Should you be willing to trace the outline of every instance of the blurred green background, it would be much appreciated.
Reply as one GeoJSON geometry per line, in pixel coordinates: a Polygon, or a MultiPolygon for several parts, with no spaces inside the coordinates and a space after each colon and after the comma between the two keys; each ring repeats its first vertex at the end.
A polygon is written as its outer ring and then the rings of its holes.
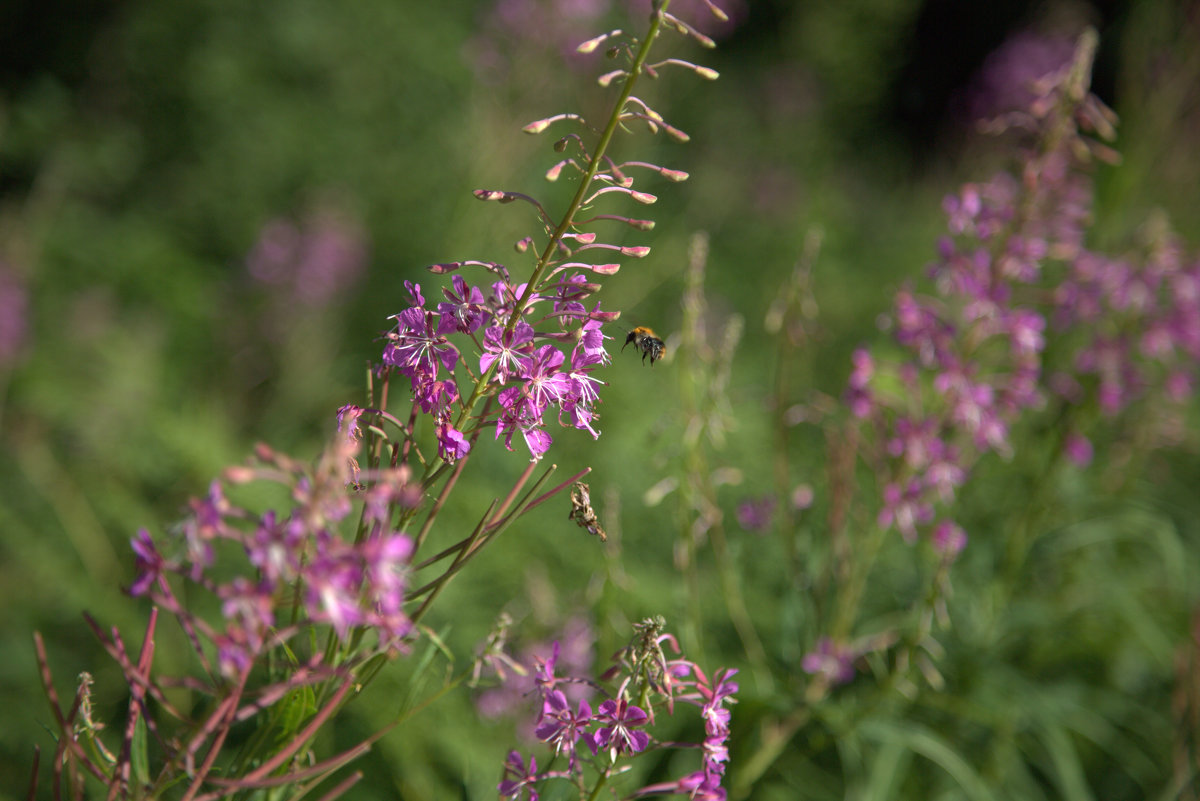
{"type": "MultiPolygon", "coordinates": [[[[122,593],[133,575],[127,540],[140,525],[160,533],[224,466],[244,460],[257,440],[306,459],[318,452],[342,403],[362,401],[367,363],[378,358],[387,316],[403,308],[402,281],[418,280],[435,303],[442,283],[423,269],[438,260],[485,259],[525,267],[510,245],[533,229],[525,209],[477,203],[472,188],[507,188],[533,193],[558,210],[569,187],[544,183],[552,139],[524,136],[522,124],[564,110],[599,114],[606,95],[591,78],[608,66],[565,54],[565,45],[628,22],[625,3],[496,2],[105,2],[17,2],[0,5],[0,310],[0,707],[0,799],[23,796],[34,743],[51,750],[48,712],[37,680],[31,633],[43,632],[63,695],[86,668],[115,715],[123,701],[121,680],[82,622],[83,610],[135,640],[145,609],[122,593]],[[305,278],[287,272],[289,248],[316,247],[328,257],[305,278]]],[[[1123,166],[1100,173],[1096,244],[1119,247],[1152,210],[1163,209],[1193,249],[1200,240],[1199,16],[1194,2],[988,3],[744,0],[712,53],[678,42],[667,49],[720,70],[715,85],[672,71],[643,94],[693,140],[684,146],[638,132],[617,142],[617,153],[691,172],[685,184],[646,181],[658,230],[625,237],[654,251],[607,281],[599,299],[631,324],[649,324],[669,339],[678,326],[689,238],[699,229],[709,233],[708,291],[713,330],[731,313],[746,320],[729,392],[738,422],[720,459],[742,471],[743,483],[720,498],[729,519],[739,498],[769,488],[771,465],[762,459],[771,354],[762,319],[816,229],[824,240],[812,277],[822,328],[802,374],[813,390],[840,395],[854,345],[880,337],[875,322],[900,282],[920,276],[942,228],[941,198],[961,181],[986,179],[996,157],[969,125],[973,82],[988,55],[1019,30],[1074,31],[1085,21],[1101,31],[1095,89],[1119,112],[1123,166]]],[[[649,369],[627,353],[606,370],[600,441],[553,428],[560,478],[590,464],[593,498],[619,498],[618,541],[607,551],[566,522],[565,503],[539,509],[457,580],[427,622],[446,633],[464,667],[500,607],[511,608],[536,637],[555,631],[575,608],[592,608],[602,658],[628,637],[628,622],[656,612],[678,621],[686,599],[671,562],[678,522],[668,505],[646,507],[641,494],[663,476],[663,438],[679,400],[671,358],[649,369]]],[[[478,723],[466,691],[443,699],[373,751],[353,798],[491,798],[505,752],[515,742],[511,722],[478,723]]],[[[485,439],[441,526],[447,543],[510,485],[526,461],[485,439]]],[[[702,642],[683,642],[693,658],[736,666],[740,645],[715,607],[702,642]]],[[[380,710],[405,697],[404,664],[374,688],[380,710]]],[[[819,438],[790,465],[797,481],[825,470],[819,438]]],[[[1195,458],[1173,477],[1179,509],[1194,511],[1195,458]]],[[[744,675],[747,714],[773,703],[769,688],[744,675]]],[[[351,716],[337,736],[362,735],[380,722],[366,711],[351,716]]],[[[760,596],[748,580],[753,611],[775,616],[768,576],[760,596]]],[[[779,776],[768,797],[804,797],[779,776]]],[[[1149,700],[1164,717],[1167,688],[1157,683],[1149,700]]],[[[1185,585],[1195,560],[1195,541],[1178,567],[1185,585]]],[[[1170,608],[1175,631],[1186,632],[1186,609],[1170,608]]]]}

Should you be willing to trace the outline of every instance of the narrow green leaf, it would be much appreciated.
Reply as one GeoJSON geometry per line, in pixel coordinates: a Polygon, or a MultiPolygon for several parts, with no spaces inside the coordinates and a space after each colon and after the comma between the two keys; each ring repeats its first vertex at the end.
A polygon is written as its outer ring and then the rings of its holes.
{"type": "Polygon", "coordinates": [[[139,714],[136,720],[131,745],[131,764],[134,778],[137,785],[144,786],[150,784],[150,778],[147,729],[143,715],[139,714]]]}
{"type": "Polygon", "coordinates": [[[951,776],[967,796],[974,801],[995,801],[993,795],[980,775],[967,761],[944,740],[925,727],[909,722],[903,722],[895,724],[882,721],[869,721],[862,726],[860,730],[864,736],[871,737],[886,743],[897,743],[926,758],[940,767],[951,776]]]}

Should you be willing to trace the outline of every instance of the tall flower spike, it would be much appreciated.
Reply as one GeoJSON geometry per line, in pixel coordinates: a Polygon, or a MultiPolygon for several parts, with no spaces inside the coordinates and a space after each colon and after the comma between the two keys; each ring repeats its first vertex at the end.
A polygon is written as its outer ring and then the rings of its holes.
{"type": "MultiPolygon", "coordinates": [[[[609,54],[629,62],[605,81],[621,85],[603,128],[595,128],[581,115],[570,111],[528,122],[521,130],[537,135],[562,122],[577,128],[552,143],[559,154],[573,144],[580,152],[557,162],[545,174],[553,182],[568,165],[581,174],[577,190],[564,213],[553,217],[538,200],[522,192],[480,188],[473,193],[478,199],[508,204],[520,200],[535,207],[544,236],[525,236],[516,243],[516,252],[536,256],[529,280],[516,286],[503,266],[490,266],[502,279],[492,284],[490,295],[457,276],[436,311],[426,309],[416,287],[411,307],[393,316],[398,325],[389,335],[382,362],[411,379],[413,399],[425,414],[433,415],[438,445],[438,458],[425,469],[432,476],[440,465],[467,457],[471,449],[467,434],[491,426],[511,449],[513,435],[519,432],[537,461],[553,442],[543,423],[549,407],[557,407],[559,423],[599,434],[594,425],[601,383],[590,375],[592,368],[609,362],[601,333],[582,351],[572,350],[569,365],[562,344],[581,342],[589,325],[615,319],[620,313],[586,308],[585,301],[601,287],[596,277],[616,274],[620,264],[609,262],[591,264],[577,259],[590,249],[637,259],[649,254],[649,246],[601,242],[597,232],[581,228],[588,223],[611,219],[641,230],[650,230],[654,223],[613,214],[579,218],[580,209],[608,194],[622,195],[640,204],[652,204],[657,196],[633,187],[633,176],[623,171],[624,166],[650,169],[674,182],[687,178],[687,173],[636,161],[617,166],[606,151],[625,121],[642,120],[653,130],[685,142],[688,137],[632,93],[642,75],[656,75],[648,58],[651,45],[670,18],[656,5],[645,39],[625,41],[617,30],[585,42],[579,51],[592,52],[605,42],[616,42],[609,54]],[[466,389],[457,369],[471,352],[480,354],[480,375],[470,375],[474,388],[466,389]],[[483,413],[476,414],[477,405],[487,398],[483,413]],[[598,138],[592,147],[584,140],[593,134],[598,138]]],[[[666,59],[661,65],[682,66],[709,80],[715,72],[678,59],[666,59]]],[[[430,272],[444,275],[469,264],[490,265],[486,262],[435,263],[430,272]]]]}

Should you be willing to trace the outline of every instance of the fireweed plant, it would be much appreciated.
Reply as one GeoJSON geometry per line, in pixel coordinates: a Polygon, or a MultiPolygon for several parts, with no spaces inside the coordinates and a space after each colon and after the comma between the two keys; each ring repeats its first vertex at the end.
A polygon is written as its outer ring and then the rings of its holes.
{"type": "Polygon", "coordinates": [[[533,733],[550,751],[539,770],[536,754],[526,760],[518,750],[510,751],[498,789],[501,799],[535,799],[551,784],[572,786],[581,798],[597,798],[610,781],[631,769],[630,762],[639,755],[671,749],[699,750],[699,766],[676,779],[650,783],[622,797],[635,798],[674,795],[713,800],[727,798],[722,782],[729,757],[730,709],[739,685],[731,679],[738,671],[724,668],[710,677],[694,662],[681,657],[677,638],[664,631],[665,621],[660,617],[634,625],[635,633],[629,644],[614,655],[614,665],[599,682],[584,676],[556,676],[556,668],[560,652],[557,641],[549,658],[537,661],[534,680],[539,708],[533,733]],[[705,736],[700,743],[659,742],[647,731],[656,723],[656,709],[675,716],[677,702],[697,707],[705,736]],[[571,687],[582,685],[597,691],[610,684],[616,689],[594,709],[585,697],[576,702],[567,696],[571,687]]]}
{"type": "MultiPolygon", "coordinates": [[[[948,224],[930,269],[931,293],[906,285],[897,292],[890,320],[892,347],[855,350],[847,388],[841,400],[820,396],[796,403],[785,379],[775,389],[781,443],[789,425],[818,423],[828,440],[828,555],[809,576],[796,541],[809,500],[790,492],[786,453],[780,457],[779,484],[780,530],[795,585],[810,588],[815,630],[799,666],[809,677],[796,688],[796,708],[763,725],[763,737],[752,757],[742,762],[733,794],[741,795],[783,756],[804,725],[817,716],[846,734],[856,723],[826,709],[844,684],[875,681],[878,693],[914,701],[925,686],[940,694],[947,684],[937,664],[945,652],[934,630],[950,626],[951,569],[973,535],[958,519],[963,493],[986,459],[1010,460],[1026,447],[1045,458],[1031,496],[1016,502],[1021,514],[1006,533],[988,608],[1004,609],[1052,499],[1043,496],[1055,471],[1087,469],[1098,442],[1132,431],[1106,481],[1128,482],[1130,454],[1182,442],[1200,368],[1200,257],[1190,256],[1160,220],[1144,225],[1142,241],[1133,252],[1114,256],[1089,247],[1094,166],[1114,162],[1115,114],[1088,91],[1097,36],[1088,30],[1065,64],[1024,87],[1025,104],[991,121],[984,129],[1016,144],[1017,168],[965,186],[943,202],[948,224]],[[910,608],[889,615],[885,627],[864,618],[865,601],[885,544],[896,535],[930,558],[910,608]]],[[[820,335],[807,279],[813,255],[807,253],[768,319],[768,329],[779,337],[782,366],[800,357],[796,349],[820,335]]],[[[959,757],[922,749],[928,742],[910,747],[945,766],[959,757]]],[[[774,507],[746,518],[758,529],[774,507]]],[[[1178,781],[1190,783],[1188,757],[1178,781]]]]}
{"type": "MultiPolygon", "coordinates": [[[[570,487],[587,471],[547,489],[553,465],[529,481],[553,442],[546,418],[600,436],[596,423],[602,381],[593,373],[609,361],[604,326],[620,316],[592,300],[603,279],[619,271],[614,257],[644,258],[649,247],[613,244],[599,238],[615,224],[646,232],[652,221],[592,210],[613,195],[649,205],[656,197],[633,186],[639,171],[682,182],[687,173],[608,155],[616,133],[635,127],[688,139],[632,91],[641,79],[677,67],[714,80],[716,72],[673,57],[653,63],[648,56],[661,33],[678,33],[711,47],[712,40],[667,11],[668,0],[654,0],[646,32],[638,39],[614,30],[578,46],[585,55],[601,49],[621,65],[598,79],[616,94],[611,113],[599,128],[573,112],[549,117],[524,127],[535,135],[557,125],[572,127],[553,146],[563,156],[546,177],[573,176],[579,186],[564,212],[556,217],[529,194],[478,189],[479,200],[528,203],[535,209],[541,231],[515,245],[533,263],[522,281],[503,264],[472,260],[432,265],[434,275],[454,273],[434,304],[417,282],[405,281],[404,306],[386,335],[380,364],[371,371],[367,406],[345,405],[338,413],[338,434],[313,466],[259,445],[252,463],[227,469],[177,527],[158,539],[141,529],[131,541],[137,571],[130,593],[151,600],[152,609],[139,649],[88,618],[89,624],[124,674],[131,695],[125,720],[114,733],[96,718],[91,677],[83,673],[70,703],[59,700],[40,634],[34,642],[58,737],[51,764],[54,797],[82,797],[90,781],[106,787],[108,798],[299,797],[318,789],[327,800],[344,794],[362,774],[333,775],[404,718],[332,757],[318,757],[313,743],[324,726],[392,659],[408,653],[423,635],[436,650],[445,646],[420,622],[449,580],[523,514],[570,487]],[[430,535],[481,438],[526,451],[531,460],[504,499],[494,501],[467,535],[431,554],[430,535]],[[154,667],[160,613],[173,615],[194,650],[195,675],[163,676],[154,667]],[[284,500],[275,508],[257,509],[253,501],[272,491],[284,500]]],[[[650,747],[656,703],[685,702],[700,707],[705,729],[700,769],[675,783],[642,788],[640,795],[680,793],[707,798],[721,797],[733,670],[708,675],[687,660],[666,658],[662,643],[679,652],[674,639],[657,622],[640,628],[636,645],[621,653],[621,684],[596,709],[567,707],[552,657],[535,674],[543,708],[535,731],[563,762],[551,771],[511,756],[499,792],[513,798],[552,778],[570,779],[586,796],[581,764],[594,765],[593,797],[628,757],[650,747]]],[[[598,526],[590,506],[578,516],[598,526]]]]}
{"type": "MultiPolygon", "coordinates": [[[[1097,162],[1116,163],[1118,155],[1103,141],[1115,138],[1115,115],[1088,91],[1097,37],[1089,31],[1082,36],[1072,59],[1031,86],[1028,105],[992,121],[990,131],[1024,138],[1019,174],[1001,172],[985,183],[968,185],[944,201],[949,231],[938,244],[938,258],[929,271],[937,294],[927,297],[906,286],[896,294],[891,330],[906,359],[878,360],[866,348],[856,351],[845,402],[860,423],[864,455],[881,484],[876,530],[897,533],[910,543],[926,538],[942,565],[926,599],[930,614],[939,608],[948,568],[967,544],[968,534],[954,516],[956,498],[978,461],[990,454],[1011,460],[1016,444],[1012,429],[1049,414],[1053,456],[1084,467],[1093,459],[1089,427],[1116,419],[1137,400],[1166,420],[1178,420],[1192,394],[1200,358],[1200,261],[1186,261],[1177,240],[1152,226],[1141,253],[1112,256],[1089,249],[1085,236],[1092,219],[1092,169],[1097,162]]],[[[857,655],[836,642],[825,642],[806,666],[815,675],[834,680],[857,655]]],[[[1031,536],[1028,526],[1019,526],[1007,536],[1007,570],[1023,562],[1031,536]]],[[[924,625],[909,644],[920,651],[931,617],[923,614],[924,625]]],[[[835,623],[835,633],[844,633],[848,619],[835,623]]]]}
{"type": "MultiPolygon", "coordinates": [[[[671,780],[657,781],[617,796],[631,798],[677,795],[710,801],[727,798],[724,778],[729,757],[730,709],[739,685],[731,680],[737,671],[723,668],[710,677],[694,662],[683,657],[676,637],[664,631],[665,621],[658,617],[635,625],[636,634],[627,647],[615,654],[613,667],[597,680],[578,673],[557,678],[554,670],[568,651],[555,642],[548,658],[534,658],[532,694],[526,689],[529,682],[511,675],[512,659],[501,660],[503,648],[485,656],[496,674],[505,678],[501,686],[521,688],[539,702],[532,734],[550,747],[549,757],[511,751],[499,789],[502,799],[534,799],[554,786],[573,788],[581,798],[595,798],[619,776],[632,770],[634,759],[671,750],[698,751],[697,767],[671,780]],[[677,701],[699,707],[704,735],[699,742],[659,741],[647,731],[656,721],[656,705],[673,717],[677,701]],[[594,708],[589,700],[597,692],[608,696],[594,708]]],[[[700,335],[704,308],[702,281],[707,254],[707,239],[703,234],[693,237],[684,297],[684,331],[680,339],[681,359],[696,359],[705,366],[718,365],[721,369],[704,371],[705,381],[693,387],[698,393],[681,407],[682,419],[696,420],[700,407],[712,410],[682,441],[681,447],[696,460],[703,460],[702,435],[727,430],[731,425],[726,394],[731,357],[741,333],[741,317],[730,319],[718,348],[709,347],[700,335]]],[[[724,543],[711,487],[691,482],[677,494],[688,506],[683,512],[695,521],[696,543],[706,534],[724,543]]],[[[740,595],[730,591],[729,611],[739,633],[763,653],[740,595]]],[[[646,492],[646,503],[655,504],[679,487],[670,477],[646,492]]],[[[694,579],[695,549],[677,549],[677,566],[688,579],[694,579]]],[[[699,642],[702,638],[699,620],[688,619],[689,635],[699,642]]],[[[703,591],[689,580],[689,596],[696,597],[703,591]]]]}

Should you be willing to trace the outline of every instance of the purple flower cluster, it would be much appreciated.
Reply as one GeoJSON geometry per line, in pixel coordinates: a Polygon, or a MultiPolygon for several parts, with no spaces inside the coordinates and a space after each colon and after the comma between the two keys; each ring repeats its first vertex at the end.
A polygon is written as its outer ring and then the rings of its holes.
{"type": "Polygon", "coordinates": [[[453,415],[461,398],[454,375],[463,354],[449,337],[466,338],[478,353],[478,375],[463,365],[473,380],[486,383],[499,408],[490,419],[474,421],[475,428],[494,424],[496,440],[503,436],[505,445],[512,451],[512,438],[519,433],[536,461],[548,450],[553,439],[545,429],[545,413],[553,407],[561,424],[599,435],[593,424],[601,381],[591,374],[596,367],[610,362],[600,325],[614,316],[594,307],[589,311],[579,299],[598,287],[588,286],[578,273],[555,284],[553,294],[532,293],[526,284],[513,287],[503,267],[490,265],[503,275],[485,294],[479,287],[468,285],[460,275],[453,276],[451,289],[442,289],[445,300],[434,309],[427,308],[419,284],[405,282],[411,305],[393,317],[397,324],[388,334],[381,362],[410,379],[414,402],[435,420],[440,456],[449,463],[466,455],[472,446],[453,415]],[[542,322],[554,318],[565,324],[573,320],[579,324],[569,332],[540,335],[524,318],[545,302],[551,307],[542,322]],[[539,338],[573,343],[569,356],[553,344],[536,344],[539,338]],[[513,319],[519,305],[523,318],[513,319]]]}
{"type": "Polygon", "coordinates": [[[410,537],[389,528],[390,507],[412,499],[408,471],[398,470],[374,474],[372,486],[357,495],[363,503],[362,536],[350,543],[337,532],[352,508],[347,479],[355,442],[353,437],[342,437],[316,471],[308,471],[295,462],[259,446],[260,467],[232,468],[226,476],[232,485],[259,478],[289,487],[295,506],[285,515],[272,509],[257,515],[232,503],[222,482],[213,482],[206,498],[191,500],[189,514],[175,533],[157,544],[143,528],[132,539],[137,575],[129,591],[136,596],[146,595],[215,645],[221,672],[230,676],[245,672],[260,655],[299,632],[305,618],[311,624],[326,624],[344,641],[355,627],[375,632],[380,650],[387,652],[400,648],[412,625],[402,608],[413,547],[410,537]],[[215,627],[192,613],[167,580],[171,573],[205,589],[220,600],[224,627],[215,627]]]}
{"type": "Polygon", "coordinates": [[[282,289],[287,295],[284,301],[290,305],[298,302],[309,308],[323,307],[354,283],[365,269],[367,254],[366,237],[360,226],[342,214],[323,211],[314,213],[299,223],[286,218],[276,218],[265,224],[246,259],[246,267],[252,278],[265,285],[282,289]]]}
{"type": "MultiPolygon", "coordinates": [[[[1139,398],[1158,392],[1171,402],[1182,404],[1194,396],[1200,361],[1200,257],[1186,257],[1178,241],[1168,234],[1160,234],[1141,259],[1115,258],[1085,250],[1069,264],[1069,272],[1055,289],[1051,322],[1054,330],[1072,334],[1078,343],[1063,368],[1050,376],[1051,388],[1069,403],[1080,401],[1079,384],[1089,384],[1102,413],[1111,419],[1139,398]]],[[[1082,442],[1078,448],[1089,450],[1082,442]]]]}
{"type": "MultiPolygon", "coordinates": [[[[652,229],[653,221],[608,213],[580,216],[610,195],[623,195],[639,204],[655,203],[655,195],[634,189],[636,174],[648,172],[675,182],[687,179],[687,173],[641,161],[616,162],[606,153],[609,137],[601,137],[593,152],[584,141],[595,131],[636,124],[685,142],[689,135],[666,122],[663,115],[630,93],[641,74],[656,77],[660,68],[683,68],[708,81],[719,77],[715,70],[672,57],[651,65],[648,52],[618,28],[576,45],[577,54],[594,56],[603,44],[609,57],[624,56],[628,67],[604,73],[598,80],[604,87],[619,82],[625,86],[606,124],[593,124],[578,113],[557,114],[527,124],[522,130],[535,136],[561,124],[572,128],[553,144],[561,158],[544,175],[555,182],[566,172],[581,176],[575,193],[562,216],[553,217],[539,201],[526,193],[478,188],[476,198],[506,204],[519,201],[535,208],[541,231],[516,241],[515,251],[535,257],[527,282],[514,283],[506,266],[494,262],[464,261],[431,265],[430,270],[441,275],[468,266],[491,272],[490,285],[471,285],[457,275],[436,309],[427,307],[419,285],[407,281],[408,307],[392,317],[396,325],[387,333],[381,372],[401,374],[410,380],[413,402],[434,419],[440,461],[450,463],[467,456],[480,431],[489,426],[511,451],[514,437],[520,434],[534,461],[539,461],[553,443],[544,420],[553,409],[561,426],[585,430],[595,437],[600,381],[592,375],[596,368],[609,362],[602,325],[620,316],[585,304],[601,287],[593,278],[614,275],[621,265],[589,261],[594,253],[642,259],[650,248],[604,241],[589,226],[617,223],[642,232],[652,229]],[[460,371],[474,384],[469,392],[460,392],[460,371]]],[[[559,13],[549,14],[534,0],[505,0],[494,8],[499,27],[527,34],[536,28],[542,41],[548,41],[543,23],[592,23],[605,9],[605,0],[556,4],[559,13]]],[[[713,40],[654,3],[649,8],[651,42],[661,28],[683,34],[710,46],[713,40]]],[[[711,0],[700,0],[700,6],[718,20],[729,19],[711,0]]],[[[411,423],[404,433],[410,443],[414,432],[411,423]]]]}
{"type": "MultiPolygon", "coordinates": [[[[1094,402],[1110,417],[1153,390],[1176,402],[1191,396],[1200,360],[1200,260],[1186,261],[1174,239],[1159,236],[1142,260],[1110,257],[1087,249],[1084,236],[1091,219],[1091,164],[1114,154],[1094,137],[1112,138],[1113,114],[1086,90],[1094,42],[1084,37],[1074,60],[1027,86],[1031,100],[1023,111],[1009,113],[1002,121],[1004,130],[1028,133],[1033,145],[1024,155],[1020,177],[1002,172],[986,183],[968,185],[945,201],[949,232],[938,245],[939,258],[931,269],[937,295],[924,298],[907,287],[897,293],[893,317],[895,338],[910,356],[900,364],[881,364],[865,349],[856,352],[845,400],[852,414],[882,432],[880,526],[895,528],[910,542],[927,530],[936,549],[952,558],[963,547],[967,536],[955,522],[939,517],[938,507],[949,508],[977,458],[990,451],[1007,458],[1014,451],[1010,431],[1021,418],[1055,398],[1067,404],[1094,402]]],[[[1078,431],[1065,432],[1063,451],[1080,465],[1091,459],[1091,443],[1078,431]]]]}
{"type": "Polygon", "coordinates": [[[679,692],[675,697],[700,707],[705,726],[705,737],[701,744],[702,756],[702,768],[664,786],[654,785],[643,788],[637,795],[666,793],[684,795],[694,799],[705,799],[709,801],[723,801],[727,795],[721,784],[729,758],[728,743],[730,732],[731,711],[725,705],[733,702],[732,697],[740,687],[730,679],[737,673],[736,669],[720,669],[710,678],[693,662],[677,661],[673,671],[679,692]]]}
{"type": "Polygon", "coordinates": [[[593,765],[599,775],[610,775],[622,759],[643,752],[651,745],[651,735],[646,729],[654,724],[654,711],[648,704],[656,696],[666,701],[668,711],[673,715],[677,701],[699,707],[706,734],[700,744],[663,743],[660,747],[698,747],[701,752],[701,768],[675,781],[647,785],[633,793],[632,797],[679,794],[698,799],[725,799],[725,790],[720,786],[729,759],[730,705],[739,686],[732,679],[737,670],[720,670],[710,678],[694,663],[685,659],[665,659],[660,648],[665,641],[677,649],[673,636],[659,633],[645,642],[648,647],[635,653],[626,650],[619,669],[629,670],[613,697],[602,702],[594,711],[586,699],[573,705],[559,686],[580,680],[556,676],[557,642],[552,656],[539,665],[535,681],[542,703],[535,730],[537,738],[553,747],[555,756],[567,756],[568,770],[538,772],[536,760],[532,755],[527,764],[517,750],[509,753],[504,776],[498,787],[501,798],[537,798],[540,784],[550,778],[582,780],[585,762],[593,765]],[[635,694],[646,707],[633,703],[635,694]],[[579,747],[581,743],[588,749],[582,757],[579,747]],[[642,692],[634,692],[631,687],[641,685],[642,692]]]}

